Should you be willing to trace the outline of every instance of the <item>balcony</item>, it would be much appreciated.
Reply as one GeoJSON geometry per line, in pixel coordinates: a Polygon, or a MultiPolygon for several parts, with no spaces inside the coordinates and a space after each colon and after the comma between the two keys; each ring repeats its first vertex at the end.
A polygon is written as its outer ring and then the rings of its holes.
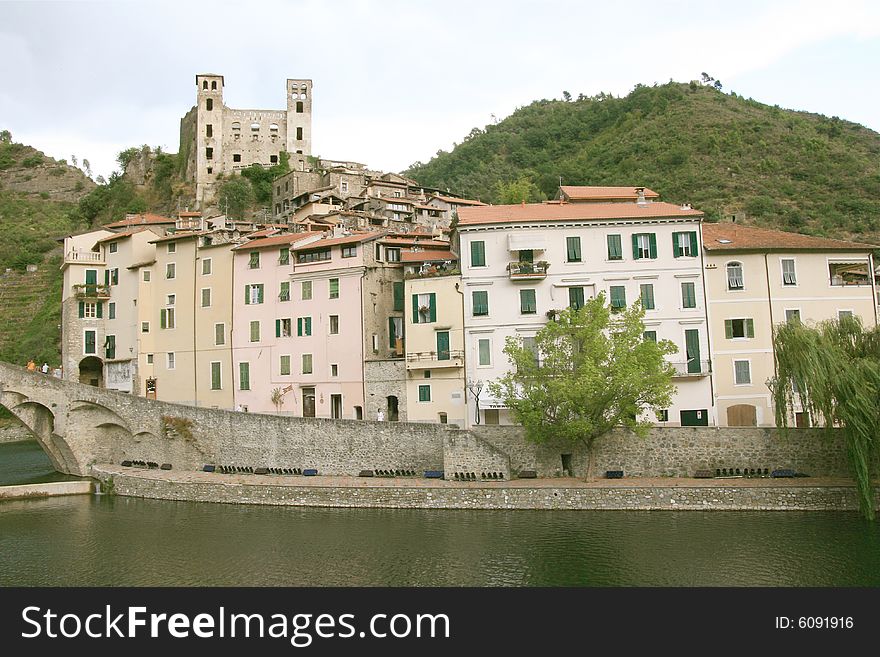
{"type": "Polygon", "coordinates": [[[519,261],[509,263],[507,268],[509,273],[510,280],[540,280],[546,278],[549,265],[546,261],[535,262],[537,263],[519,261]]]}
{"type": "Polygon", "coordinates": [[[435,369],[449,367],[454,367],[458,368],[463,367],[463,362],[464,354],[463,350],[451,350],[442,354],[446,358],[440,358],[437,351],[415,352],[406,353],[407,369],[435,369]]]}
{"type": "Polygon", "coordinates": [[[676,362],[670,363],[674,369],[673,378],[695,378],[709,376],[711,373],[711,361],[707,360],[697,361],[692,360],[685,362],[676,362]]]}
{"type": "Polygon", "coordinates": [[[103,264],[104,262],[102,254],[103,253],[90,250],[74,248],[71,248],[65,254],[65,264],[74,263],[103,264]]]}
{"type": "Polygon", "coordinates": [[[77,284],[72,286],[73,296],[78,299],[109,299],[111,295],[110,292],[110,286],[102,284],[77,284]]]}

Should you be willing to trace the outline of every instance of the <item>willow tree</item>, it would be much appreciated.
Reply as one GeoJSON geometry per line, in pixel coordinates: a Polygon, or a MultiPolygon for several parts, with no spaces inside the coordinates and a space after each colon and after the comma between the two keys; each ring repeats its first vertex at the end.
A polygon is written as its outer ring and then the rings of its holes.
{"type": "Polygon", "coordinates": [[[777,426],[786,431],[791,416],[799,405],[809,418],[811,425],[823,425],[829,437],[839,434],[845,442],[848,457],[857,485],[861,510],[867,519],[874,519],[874,492],[871,479],[873,462],[880,456],[880,328],[865,330],[858,318],[842,318],[807,327],[798,321],[780,325],[774,329],[776,360],[776,377],[771,383],[774,400],[777,426]]]}
{"type": "Polygon", "coordinates": [[[504,377],[490,383],[490,390],[512,410],[517,421],[523,425],[528,440],[538,443],[560,441],[579,442],[586,448],[588,459],[588,477],[592,476],[593,446],[596,439],[616,427],[625,427],[640,435],[645,435],[652,423],[639,418],[645,410],[669,407],[675,388],[672,382],[673,368],[664,356],[677,352],[676,346],[668,340],[656,341],[644,338],[644,312],[639,303],[614,313],[601,294],[578,309],[570,308],[560,311],[530,341],[508,336],[504,350],[511,362],[511,369],[504,377]]]}

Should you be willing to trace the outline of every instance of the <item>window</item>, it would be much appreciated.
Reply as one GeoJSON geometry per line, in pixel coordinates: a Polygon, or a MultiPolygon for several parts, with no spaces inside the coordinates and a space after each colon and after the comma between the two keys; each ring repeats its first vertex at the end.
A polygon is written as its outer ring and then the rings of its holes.
{"type": "Polygon", "coordinates": [[[287,376],[290,372],[290,356],[282,356],[281,361],[279,365],[280,367],[280,371],[283,376],[287,376]]]}
{"type": "Polygon", "coordinates": [[[231,128],[234,134],[235,133],[240,132],[241,128],[241,123],[237,121],[232,123],[231,128]]]}
{"type": "Polygon", "coordinates": [[[695,283],[691,282],[681,282],[682,306],[685,309],[693,309],[697,307],[696,300],[695,283]]]}
{"type": "Polygon", "coordinates": [[[489,339],[478,339],[478,364],[481,366],[491,366],[491,345],[489,339]]]}
{"type": "Polygon", "coordinates": [[[304,336],[312,336],[312,322],[311,317],[302,317],[297,319],[297,335],[301,337],[304,336]]]}
{"type": "Polygon", "coordinates": [[[260,321],[254,320],[250,322],[250,342],[260,342],[260,321]]]}
{"type": "Polygon", "coordinates": [[[581,239],[577,236],[566,238],[567,254],[567,262],[581,262],[581,239]]]}
{"type": "Polygon", "coordinates": [[[344,193],[348,192],[348,182],[346,181],[341,181],[340,184],[340,191],[344,193]]]}
{"type": "Polygon", "coordinates": [[[145,321],[141,323],[141,332],[144,333],[149,333],[150,331],[150,322],[146,321],[145,321]]]}
{"type": "Polygon", "coordinates": [[[302,113],[303,111],[303,102],[301,101],[297,101],[296,104],[296,113],[302,113]]]}
{"type": "Polygon", "coordinates": [[[285,302],[290,300],[290,282],[285,281],[280,283],[280,289],[278,297],[280,301],[285,302]]]}
{"type": "Polygon", "coordinates": [[[262,304],[264,300],[264,284],[251,284],[249,285],[245,285],[245,305],[258,304],[262,304]]]}
{"type": "Polygon", "coordinates": [[[698,329],[685,329],[685,350],[687,362],[687,373],[702,373],[702,364],[700,358],[700,338],[698,329]]]}
{"type": "Polygon", "coordinates": [[[87,330],[84,334],[84,354],[96,354],[96,331],[92,330],[87,330]]]}
{"type": "Polygon", "coordinates": [[[796,286],[797,284],[795,266],[795,259],[781,259],[783,283],[784,286],[796,286]]]}
{"type": "Polygon", "coordinates": [[[109,253],[117,253],[118,249],[118,243],[116,242],[111,242],[108,246],[109,253]]]}
{"type": "Polygon", "coordinates": [[[116,355],[115,349],[116,349],[115,335],[107,335],[105,338],[105,342],[104,346],[105,350],[105,359],[115,359],[116,355]]]}
{"type": "Polygon", "coordinates": [[[211,288],[201,288],[201,307],[205,308],[211,306],[211,288]]]}
{"type": "Polygon", "coordinates": [[[116,303],[114,302],[109,302],[108,305],[108,319],[115,319],[116,317],[116,303]]]}
{"type": "Polygon", "coordinates": [[[302,140],[303,138],[303,128],[301,127],[297,127],[296,130],[296,139],[298,140],[302,140]]]}
{"type": "Polygon", "coordinates": [[[260,124],[257,122],[253,122],[250,126],[252,133],[255,133],[260,131],[260,124]]]}
{"type": "Polygon", "coordinates": [[[536,291],[533,289],[522,289],[520,292],[520,310],[521,314],[536,314],[536,291]]]}
{"type": "Polygon", "coordinates": [[[403,338],[403,317],[388,317],[389,333],[389,348],[395,350],[397,347],[397,340],[403,338]]]}
{"type": "Polygon", "coordinates": [[[648,341],[657,342],[657,334],[656,330],[647,330],[643,332],[643,340],[648,341]]]}
{"type": "Polygon", "coordinates": [[[249,269],[256,269],[260,268],[260,252],[254,251],[255,252],[250,252],[249,257],[249,263],[248,265],[249,269]]]}
{"type": "Polygon", "coordinates": [[[471,253],[471,267],[481,267],[485,266],[485,241],[472,241],[470,245],[471,253]]]}
{"type": "Polygon", "coordinates": [[[734,360],[734,365],[735,385],[751,385],[750,361],[746,360],[734,360]]]}
{"type": "Polygon", "coordinates": [[[632,235],[632,247],[634,259],[653,259],[657,258],[656,236],[654,233],[637,233],[632,235]]]}
{"type": "Polygon", "coordinates": [[[400,248],[394,248],[386,248],[386,260],[389,262],[400,262],[400,248]]]}
{"type": "Polygon", "coordinates": [[[206,147],[205,151],[205,155],[207,160],[212,160],[213,158],[213,150],[215,150],[211,147],[206,147]]]}
{"type": "Polygon", "coordinates": [[[210,275],[212,272],[212,258],[206,258],[202,260],[202,275],[210,275]]]}
{"type": "Polygon", "coordinates": [[[419,391],[419,402],[431,402],[431,385],[419,385],[418,389],[419,391]]]}
{"type": "Polygon", "coordinates": [[[744,288],[743,270],[742,263],[738,262],[732,262],[727,264],[727,274],[728,290],[740,290],[744,288]]]}
{"type": "Polygon", "coordinates": [[[398,311],[404,311],[404,282],[393,282],[393,310],[398,311]]]}
{"type": "Polygon", "coordinates": [[[215,323],[215,346],[225,345],[225,323],[215,323]]]}
{"type": "Polygon", "coordinates": [[[301,286],[301,300],[312,300],[312,281],[302,281],[301,286]]]}
{"type": "Polygon", "coordinates": [[[280,319],[276,319],[276,337],[292,337],[292,320],[289,318],[282,318],[280,319]]]}
{"type": "Polygon", "coordinates": [[[147,364],[153,364],[154,362],[154,355],[152,354],[147,354],[146,359],[147,364]]]}
{"type": "Polygon", "coordinates": [[[329,299],[339,299],[339,278],[330,278],[329,281],[329,299]]]}
{"type": "Polygon", "coordinates": [[[412,319],[413,323],[429,323],[437,321],[436,312],[436,293],[428,293],[424,294],[412,295],[412,310],[413,314],[412,319]]]}
{"type": "Polygon", "coordinates": [[[488,291],[472,291],[472,310],[473,316],[486,316],[489,314],[488,295],[488,291]]]}
{"type": "Polygon", "coordinates": [[[146,282],[150,282],[151,278],[151,271],[149,270],[144,270],[143,273],[143,281],[146,282]]]}
{"type": "Polygon", "coordinates": [[[626,307],[625,286],[610,286],[610,300],[612,311],[622,310],[626,307]]]}
{"type": "Polygon", "coordinates": [[[170,370],[175,369],[175,352],[168,352],[166,355],[166,368],[170,370]]]}
{"type": "Polygon", "coordinates": [[[339,315],[329,315],[329,332],[332,336],[339,333],[339,315]]]}
{"type": "Polygon", "coordinates": [[[160,329],[175,329],[175,308],[165,308],[160,310],[160,329]]]}
{"type": "Polygon", "coordinates": [[[176,279],[176,263],[166,263],[166,279],[176,279]]]}
{"type": "Polygon", "coordinates": [[[673,232],[672,236],[673,244],[673,255],[675,258],[682,257],[694,257],[698,255],[698,248],[697,233],[694,231],[686,232],[673,232]]]}
{"type": "Polygon", "coordinates": [[[568,287],[569,308],[579,309],[583,307],[585,302],[584,292],[584,288],[575,286],[576,287],[568,287]]]}
{"type": "Polygon", "coordinates": [[[249,362],[239,362],[239,389],[244,391],[245,390],[250,390],[249,379],[249,362]]]}
{"type": "Polygon", "coordinates": [[[378,334],[373,333],[371,337],[372,345],[372,349],[373,353],[378,353],[379,349],[379,338],[378,334]]]}
{"type": "Polygon", "coordinates": [[[535,365],[539,365],[539,355],[535,337],[531,336],[527,337],[522,337],[522,347],[528,351],[532,354],[535,365]]]}
{"type": "Polygon", "coordinates": [[[785,317],[787,324],[795,321],[799,322],[801,318],[799,309],[785,309],[785,317]]]}
{"type": "Polygon", "coordinates": [[[607,244],[608,260],[622,260],[623,258],[621,234],[609,234],[607,237],[607,244]]]}
{"type": "Polygon", "coordinates": [[[166,305],[175,305],[176,298],[176,294],[168,294],[166,298],[166,305]]]}
{"type": "Polygon", "coordinates": [[[330,260],[331,258],[331,249],[322,249],[324,250],[306,252],[297,254],[297,263],[303,264],[306,263],[330,260]]]}
{"type": "Polygon", "coordinates": [[[286,248],[279,249],[278,254],[278,265],[290,265],[290,249],[286,248]]]}
{"type": "Polygon", "coordinates": [[[669,418],[669,413],[668,409],[659,409],[656,414],[658,422],[668,422],[669,418]]]}
{"type": "Polygon", "coordinates": [[[450,335],[449,331],[437,331],[436,336],[437,360],[449,360],[451,355],[450,352],[450,335]]]}
{"type": "Polygon", "coordinates": [[[331,364],[330,367],[330,373],[331,377],[337,377],[338,375],[338,364],[331,364]]]}
{"type": "Polygon", "coordinates": [[[233,162],[236,163],[240,163],[241,161],[241,154],[239,153],[234,153],[233,156],[233,162]]]}
{"type": "Polygon", "coordinates": [[[754,321],[750,318],[741,318],[739,319],[729,319],[725,320],[725,337],[729,339],[750,338],[754,338],[754,321]]]}
{"type": "Polygon", "coordinates": [[[341,254],[343,258],[355,257],[357,252],[357,246],[343,246],[341,250],[341,254]]]}
{"type": "Polygon", "coordinates": [[[221,363],[216,361],[210,363],[211,371],[211,390],[219,390],[222,388],[221,381],[221,363]]]}
{"type": "Polygon", "coordinates": [[[843,320],[848,317],[849,319],[853,318],[854,314],[852,310],[838,310],[838,320],[843,320]]]}
{"type": "Polygon", "coordinates": [[[642,307],[646,310],[655,310],[655,304],[653,284],[640,284],[640,298],[642,307]]]}
{"type": "Polygon", "coordinates": [[[312,354],[302,354],[302,374],[312,374],[312,354]]]}
{"type": "Polygon", "coordinates": [[[212,111],[213,109],[213,99],[209,98],[207,99],[206,100],[206,111],[212,111]]]}

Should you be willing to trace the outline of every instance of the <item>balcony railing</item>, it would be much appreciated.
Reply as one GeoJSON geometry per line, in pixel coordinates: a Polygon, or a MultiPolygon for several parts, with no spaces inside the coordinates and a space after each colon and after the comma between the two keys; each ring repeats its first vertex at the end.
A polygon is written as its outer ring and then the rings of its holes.
{"type": "Polygon", "coordinates": [[[72,286],[74,296],[79,299],[105,299],[110,298],[110,286],[102,284],[77,284],[72,286]]]}
{"type": "Polygon", "coordinates": [[[406,357],[408,366],[413,368],[428,367],[434,368],[449,367],[462,367],[464,353],[463,350],[452,350],[440,353],[436,351],[414,352],[407,352],[406,357]]]}
{"type": "Polygon", "coordinates": [[[543,261],[534,263],[528,262],[512,262],[508,264],[508,270],[510,279],[515,280],[529,280],[542,279],[546,277],[549,264],[543,261]]]}
{"type": "Polygon", "coordinates": [[[708,376],[711,372],[711,361],[707,360],[695,361],[697,360],[692,360],[685,362],[675,362],[671,363],[674,369],[673,376],[677,378],[692,377],[699,377],[708,376]]]}
{"type": "Polygon", "coordinates": [[[103,258],[102,253],[84,249],[73,248],[67,251],[65,255],[65,263],[103,263],[103,258]]]}

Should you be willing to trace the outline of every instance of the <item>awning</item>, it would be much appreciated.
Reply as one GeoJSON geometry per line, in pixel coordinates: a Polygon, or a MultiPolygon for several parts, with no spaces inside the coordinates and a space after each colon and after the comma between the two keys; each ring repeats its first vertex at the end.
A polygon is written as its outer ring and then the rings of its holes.
{"type": "Polygon", "coordinates": [[[539,234],[523,233],[515,233],[508,236],[508,251],[533,250],[543,251],[546,250],[546,241],[545,237],[539,234]]]}

